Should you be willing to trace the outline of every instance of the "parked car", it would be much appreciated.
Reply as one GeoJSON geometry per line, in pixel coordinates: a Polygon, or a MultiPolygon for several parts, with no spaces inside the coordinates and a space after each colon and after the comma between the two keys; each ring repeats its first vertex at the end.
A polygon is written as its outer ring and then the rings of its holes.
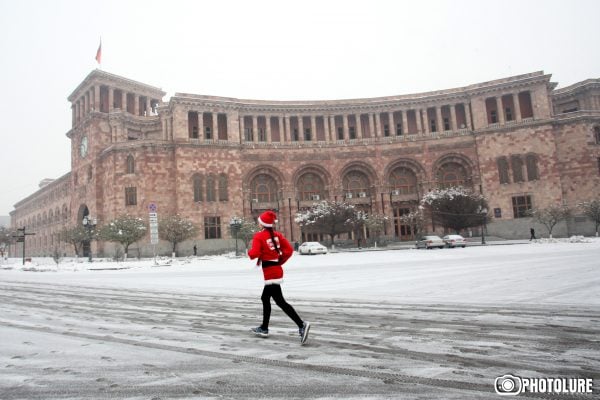
{"type": "Polygon", "coordinates": [[[299,246],[298,250],[299,254],[303,255],[308,254],[326,254],[327,252],[327,248],[319,243],[320,242],[304,242],[299,246]]]}
{"type": "Polygon", "coordinates": [[[443,241],[444,241],[447,247],[452,248],[456,247],[460,247],[464,248],[466,245],[466,240],[460,235],[447,235],[443,237],[443,241]]]}
{"type": "Polygon", "coordinates": [[[424,248],[428,249],[435,248],[440,248],[440,249],[445,247],[445,244],[443,240],[439,236],[435,235],[426,235],[428,236],[423,236],[421,239],[416,242],[416,248],[424,248]]]}

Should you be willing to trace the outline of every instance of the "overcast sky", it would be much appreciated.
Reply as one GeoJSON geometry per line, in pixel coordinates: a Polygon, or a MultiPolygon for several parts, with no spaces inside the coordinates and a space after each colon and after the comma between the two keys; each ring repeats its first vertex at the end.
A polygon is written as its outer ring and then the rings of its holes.
{"type": "Polygon", "coordinates": [[[544,70],[562,87],[590,78],[600,78],[600,0],[545,1],[523,0],[382,1],[378,0],[227,1],[171,1],[0,0],[0,122],[0,215],[8,215],[15,203],[36,191],[42,178],[59,178],[70,170],[70,141],[65,135],[71,127],[71,112],[67,97],[97,64],[94,58],[102,37],[102,70],[162,88],[169,96],[177,92],[257,99],[291,100],[359,98],[406,94],[453,88],[528,72],[544,70]]]}

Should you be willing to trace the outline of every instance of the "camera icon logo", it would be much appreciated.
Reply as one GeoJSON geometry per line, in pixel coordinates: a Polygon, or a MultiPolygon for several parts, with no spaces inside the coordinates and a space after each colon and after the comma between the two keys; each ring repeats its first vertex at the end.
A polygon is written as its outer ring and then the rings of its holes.
{"type": "Polygon", "coordinates": [[[517,395],[521,393],[522,387],[522,382],[520,377],[515,376],[508,374],[502,376],[495,379],[495,390],[497,394],[502,395],[517,395]]]}

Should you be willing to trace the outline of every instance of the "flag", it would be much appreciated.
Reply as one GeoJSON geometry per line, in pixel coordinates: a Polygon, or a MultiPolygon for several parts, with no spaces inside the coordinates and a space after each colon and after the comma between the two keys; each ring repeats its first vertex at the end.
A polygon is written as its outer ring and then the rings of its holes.
{"type": "Polygon", "coordinates": [[[97,50],[96,56],[95,58],[98,64],[101,64],[101,58],[102,48],[101,39],[100,42],[99,46],[97,50]]]}

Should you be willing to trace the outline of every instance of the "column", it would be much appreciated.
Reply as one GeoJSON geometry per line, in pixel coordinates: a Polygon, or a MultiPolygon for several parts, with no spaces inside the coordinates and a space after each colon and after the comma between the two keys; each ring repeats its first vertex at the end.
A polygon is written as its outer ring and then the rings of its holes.
{"type": "Polygon", "coordinates": [[[500,125],[504,125],[505,123],[504,109],[502,103],[502,96],[498,96],[497,98],[496,96],[496,101],[498,113],[498,120],[500,124],[500,125]]]}
{"type": "Polygon", "coordinates": [[[87,114],[89,106],[88,102],[87,93],[82,96],[83,107],[83,111],[82,113],[83,115],[87,114]]]}
{"type": "Polygon", "coordinates": [[[379,112],[378,111],[375,115],[375,137],[381,137],[382,135],[381,113],[379,112]]]}
{"type": "Polygon", "coordinates": [[[114,110],[114,88],[110,87],[109,86],[108,95],[108,111],[111,112],[114,110]]]}
{"type": "Polygon", "coordinates": [[[203,116],[204,112],[200,111],[198,113],[198,140],[200,141],[204,141],[205,137],[204,121],[203,116]]]}
{"type": "Polygon", "coordinates": [[[368,114],[369,122],[369,133],[370,137],[375,137],[374,118],[373,112],[368,114]]]}
{"type": "MultiPolygon", "coordinates": [[[[146,98],[145,107],[145,114],[146,116],[150,116],[152,115],[151,112],[150,100],[147,96],[146,98]]],[[[112,107],[112,102],[109,106],[109,108],[112,107]]],[[[110,95],[109,98],[110,100],[110,95]]]]}
{"type": "Polygon", "coordinates": [[[457,131],[457,124],[456,111],[455,104],[451,104],[450,106],[451,120],[451,127],[452,131],[457,131]]]}
{"type": "Polygon", "coordinates": [[[134,114],[135,116],[139,116],[139,95],[134,95],[134,114]]]}
{"type": "Polygon", "coordinates": [[[421,112],[419,109],[415,109],[415,120],[416,122],[417,134],[421,135],[423,134],[423,130],[421,122],[421,112]]]}
{"type": "Polygon", "coordinates": [[[347,114],[343,114],[342,118],[343,120],[343,129],[344,141],[348,141],[349,139],[349,133],[348,120],[348,116],[347,114]]]}
{"type": "Polygon", "coordinates": [[[318,141],[316,123],[316,117],[315,115],[311,115],[310,117],[311,121],[311,139],[314,141],[318,141]]]}
{"type": "Polygon", "coordinates": [[[362,136],[362,131],[361,114],[359,113],[355,115],[356,127],[356,135],[357,139],[362,139],[363,135],[362,136]]]}
{"type": "Polygon", "coordinates": [[[245,120],[244,115],[240,114],[239,117],[239,126],[241,142],[243,143],[246,142],[245,129],[245,120]]]}
{"type": "Polygon", "coordinates": [[[255,143],[259,142],[258,141],[258,124],[257,117],[258,116],[254,115],[252,117],[252,125],[253,123],[252,130],[252,141],[255,143]]]}
{"type": "Polygon", "coordinates": [[[471,116],[470,103],[464,103],[464,106],[466,118],[467,127],[470,131],[475,129],[473,128],[471,121],[471,116]]]}
{"type": "Polygon", "coordinates": [[[98,86],[94,86],[94,109],[95,111],[99,111],[100,109],[100,86],[96,85],[98,86]]]}
{"type": "Polygon", "coordinates": [[[127,94],[124,90],[121,92],[122,98],[122,105],[121,109],[123,112],[127,112],[127,94]]]}
{"type": "Polygon", "coordinates": [[[304,131],[303,116],[299,115],[297,118],[298,124],[298,128],[299,136],[298,138],[299,142],[303,143],[304,141],[304,131]]]}
{"type": "Polygon", "coordinates": [[[272,142],[271,123],[271,117],[270,115],[266,115],[265,117],[266,129],[266,135],[267,143],[271,143],[272,142]]]}
{"type": "Polygon", "coordinates": [[[285,131],[286,142],[290,143],[291,141],[291,129],[290,116],[286,115],[285,118],[285,123],[286,133],[285,131]]]}
{"type": "Polygon", "coordinates": [[[397,135],[394,133],[396,132],[395,128],[395,124],[394,120],[393,111],[392,112],[388,112],[388,116],[389,132],[390,137],[397,135]]]}
{"type": "Polygon", "coordinates": [[[285,132],[283,120],[283,116],[279,116],[278,119],[279,137],[280,144],[281,143],[285,143],[285,132]]]}
{"type": "Polygon", "coordinates": [[[330,116],[323,115],[324,130],[324,134],[325,138],[324,137],[325,142],[331,142],[330,125],[330,116]]]}
{"type": "Polygon", "coordinates": [[[408,111],[409,110],[402,110],[402,133],[406,135],[408,135],[409,134],[408,121],[407,115],[408,111]]]}
{"type": "Polygon", "coordinates": [[[427,108],[426,108],[422,110],[423,120],[423,129],[425,134],[429,134],[430,132],[430,128],[429,121],[428,112],[427,108]]]}
{"type": "Polygon", "coordinates": [[[522,121],[522,117],[521,115],[519,98],[518,93],[513,93],[513,102],[515,110],[515,119],[517,123],[521,122],[522,121]]]}
{"type": "Polygon", "coordinates": [[[329,119],[330,131],[330,140],[333,144],[334,143],[337,141],[337,134],[335,124],[335,115],[330,115],[328,119],[329,119]]]}
{"type": "Polygon", "coordinates": [[[441,108],[441,106],[437,106],[436,109],[436,117],[437,121],[436,124],[437,132],[440,133],[444,132],[444,126],[441,108]]]}

